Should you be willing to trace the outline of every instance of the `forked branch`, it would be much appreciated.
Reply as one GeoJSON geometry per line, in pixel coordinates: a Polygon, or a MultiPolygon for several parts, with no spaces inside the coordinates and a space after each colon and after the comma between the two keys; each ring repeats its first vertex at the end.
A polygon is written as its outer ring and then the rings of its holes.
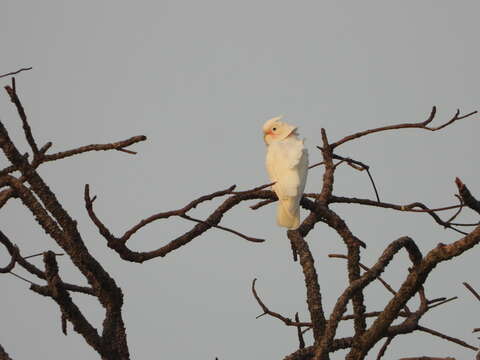
{"type": "Polygon", "coordinates": [[[243,201],[251,199],[256,199],[260,196],[272,198],[273,192],[253,189],[254,190],[234,193],[235,185],[223,190],[199,197],[183,207],[179,209],[158,213],[142,220],[124,233],[121,237],[116,237],[103,223],[96,214],[93,208],[93,203],[97,197],[91,197],[88,184],[86,184],[84,194],[85,206],[90,217],[93,222],[97,227],[100,233],[107,241],[107,245],[119,254],[124,260],[141,263],[145,261],[159,257],[163,257],[182,246],[184,246],[210,229],[215,228],[232,233],[250,242],[263,242],[263,239],[251,237],[237,231],[219,225],[222,218],[229,210],[243,201]],[[165,245],[155,250],[143,252],[134,251],[129,249],[126,244],[133,234],[152,222],[162,219],[166,219],[173,216],[184,218],[197,223],[193,228],[165,245]],[[188,211],[196,207],[206,201],[212,200],[226,195],[232,195],[226,199],[204,220],[195,219],[187,215],[188,211]]]}
{"type": "Polygon", "coordinates": [[[436,108],[434,105],[429,116],[425,121],[417,123],[404,123],[381,127],[358,132],[354,134],[347,136],[332,144],[331,143],[332,150],[339,146],[347,142],[375,133],[387,131],[392,130],[396,130],[408,128],[415,128],[427,130],[431,131],[435,131],[440,130],[457,121],[463,119],[467,118],[477,113],[479,111],[473,111],[464,115],[460,115],[460,110],[457,110],[455,114],[448,121],[441,125],[436,127],[429,127],[428,125],[434,120],[436,113],[436,108]]]}

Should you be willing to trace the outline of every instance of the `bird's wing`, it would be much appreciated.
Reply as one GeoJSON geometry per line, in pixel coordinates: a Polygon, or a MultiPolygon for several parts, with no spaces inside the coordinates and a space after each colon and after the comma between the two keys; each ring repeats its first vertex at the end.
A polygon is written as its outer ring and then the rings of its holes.
{"type": "Polygon", "coordinates": [[[305,185],[308,168],[308,155],[306,149],[304,149],[302,140],[284,142],[284,141],[276,142],[270,145],[267,153],[266,166],[271,180],[276,182],[273,188],[279,198],[294,197],[301,196],[305,185]]]}

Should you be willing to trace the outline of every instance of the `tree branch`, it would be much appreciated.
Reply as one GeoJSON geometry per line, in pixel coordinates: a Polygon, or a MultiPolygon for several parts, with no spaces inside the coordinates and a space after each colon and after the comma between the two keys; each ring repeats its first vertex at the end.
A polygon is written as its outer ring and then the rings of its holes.
{"type": "Polygon", "coordinates": [[[381,127],[373,129],[363,131],[347,136],[336,142],[331,145],[332,149],[334,149],[339,146],[345,143],[362,137],[371,134],[385,131],[402,129],[407,128],[417,128],[432,131],[436,131],[442,129],[456,121],[469,117],[477,113],[477,111],[471,112],[465,115],[460,115],[460,109],[452,116],[450,120],[443,124],[437,127],[429,127],[426,125],[430,124],[435,117],[436,113],[436,108],[434,105],[429,116],[425,121],[417,123],[405,123],[381,127]]]}
{"type": "Polygon", "coordinates": [[[455,182],[458,188],[459,192],[459,193],[465,204],[473,210],[480,214],[480,202],[471,194],[469,190],[463,182],[457,177],[455,180],[455,182]]]}
{"type": "Polygon", "coordinates": [[[0,75],[0,78],[7,77],[13,75],[15,75],[23,71],[27,71],[32,69],[32,67],[27,67],[29,68],[22,68],[16,71],[7,73],[5,74],[0,75]]]}
{"type": "Polygon", "coordinates": [[[461,340],[441,333],[432,329],[427,328],[422,326],[419,326],[416,328],[420,331],[431,334],[432,335],[443,339],[457,344],[464,347],[475,351],[479,350],[478,348],[467,343],[461,340]]]}
{"type": "Polygon", "coordinates": [[[364,345],[361,356],[365,355],[382,335],[386,329],[391,323],[400,309],[416,292],[422,286],[430,272],[440,263],[460,255],[480,242],[480,225],[466,236],[448,245],[440,244],[426,255],[421,261],[416,263],[416,265],[409,274],[397,293],[397,296],[389,302],[382,313],[365,333],[362,337],[362,341],[364,345]]]}
{"type": "Polygon", "coordinates": [[[22,104],[16,92],[15,79],[16,78],[12,78],[12,87],[8,86],[4,86],[7,92],[10,97],[11,102],[15,104],[19,115],[22,121],[23,128],[27,141],[31,148],[35,156],[39,151],[34,139],[32,133],[29,123],[28,123],[26,114],[22,104]]]}
{"type": "Polygon", "coordinates": [[[270,310],[263,302],[260,298],[256,291],[255,286],[257,279],[255,278],[252,282],[251,290],[257,302],[260,306],[262,309],[263,313],[256,318],[258,318],[264,315],[268,315],[278,319],[282,321],[285,325],[289,326],[304,327],[308,327],[312,326],[312,322],[299,322],[298,320],[294,321],[293,321],[289,318],[285,317],[280,314],[270,310]]]}
{"type": "Polygon", "coordinates": [[[300,234],[299,230],[288,230],[287,235],[294,247],[300,259],[300,263],[303,270],[307,296],[307,303],[311,318],[314,337],[316,341],[321,339],[324,333],[326,321],[323,309],[320,288],[313,258],[310,251],[307,243],[300,234]]]}
{"type": "Polygon", "coordinates": [[[12,360],[9,355],[0,344],[0,360],[12,360]]]}
{"type": "MultiPolygon", "coordinates": [[[[229,210],[243,201],[262,197],[272,198],[274,194],[270,191],[254,190],[243,192],[233,193],[234,186],[227,189],[199,197],[180,209],[155,214],[141,221],[126,232],[123,236],[119,237],[114,236],[102,222],[98,218],[93,209],[93,204],[95,197],[91,198],[88,185],[85,186],[85,205],[89,215],[101,234],[107,241],[107,245],[119,254],[122,259],[129,261],[141,263],[148,260],[159,257],[164,257],[169,253],[188,243],[213,227],[217,227],[223,216],[229,210]],[[233,195],[224,200],[222,204],[208,216],[206,220],[197,223],[191,230],[172,240],[167,244],[155,250],[144,252],[138,252],[130,250],[126,245],[131,236],[143,227],[157,220],[177,216],[183,217],[190,210],[203,202],[232,193],[233,195]]],[[[262,242],[263,239],[254,238],[241,234],[243,238],[255,242],[262,242]]],[[[220,227],[223,231],[228,228],[220,227]]],[[[228,229],[229,233],[234,230],[228,229]]]]}
{"type": "MultiPolygon", "coordinates": [[[[315,352],[315,360],[323,360],[330,350],[333,339],[336,333],[337,328],[341,318],[346,310],[346,306],[348,302],[354,295],[358,291],[364,288],[381,274],[397,252],[403,248],[407,250],[411,259],[414,264],[418,264],[422,258],[420,251],[412,239],[408,237],[402,237],[392,242],[385,250],[375,265],[347,287],[337,301],[331,314],[326,327],[324,335],[320,343],[315,352]]],[[[371,330],[371,328],[362,335],[362,341],[371,330]]],[[[382,316],[383,312],[379,315],[382,316]]]]}
{"type": "Polygon", "coordinates": [[[67,290],[63,287],[63,283],[58,274],[58,266],[53,252],[49,251],[44,253],[44,259],[46,279],[48,284],[48,290],[41,288],[36,285],[31,285],[31,290],[45,296],[46,295],[52,298],[59,306],[63,314],[73,325],[75,331],[82,335],[88,344],[94,348],[99,353],[104,355],[105,350],[103,347],[102,341],[96,330],[85,318],[78,308],[73,302],[67,290]]]}
{"type": "Polygon", "coordinates": [[[467,282],[463,282],[463,284],[475,297],[476,298],[480,301],[480,295],[476,292],[474,288],[470,286],[467,282]]]}

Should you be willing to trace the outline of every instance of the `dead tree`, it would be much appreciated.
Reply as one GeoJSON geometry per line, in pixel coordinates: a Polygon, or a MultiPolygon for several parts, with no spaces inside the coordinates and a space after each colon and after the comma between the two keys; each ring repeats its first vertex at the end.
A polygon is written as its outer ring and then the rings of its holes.
{"type": "MultiPolygon", "coordinates": [[[[318,148],[322,161],[310,167],[323,166],[323,182],[319,192],[304,195],[300,205],[308,211],[308,215],[297,230],[289,230],[286,234],[291,244],[294,260],[298,262],[303,272],[306,292],[306,303],[310,316],[309,321],[301,322],[297,316],[292,319],[271,310],[258,295],[253,281],[251,290],[263,313],[279,320],[287,326],[296,327],[299,343],[298,350],[286,356],[284,360],[330,359],[330,354],[340,349],[349,349],[347,359],[353,360],[364,359],[374,345],[385,341],[376,359],[380,359],[397,336],[419,331],[428,333],[478,352],[478,348],[458,339],[421,325],[421,318],[430,310],[456,298],[440,298],[430,299],[422,286],[436,266],[471,249],[480,242],[480,225],[454,222],[460,212],[468,208],[480,215],[480,204],[460,179],[455,179],[459,203],[444,208],[431,208],[422,203],[397,204],[381,201],[367,165],[360,161],[339,155],[335,152],[344,144],[374,133],[412,128],[437,132],[458,121],[473,116],[476,111],[461,116],[459,109],[447,122],[435,127],[431,125],[437,113],[434,106],[429,117],[423,122],[398,124],[368,130],[352,134],[334,142],[330,142],[324,129],[321,130],[321,144],[318,148]],[[361,262],[361,249],[367,245],[351,231],[346,222],[330,206],[338,203],[377,207],[405,212],[427,213],[439,225],[459,233],[459,239],[449,244],[441,243],[423,255],[413,239],[405,236],[388,244],[376,263],[368,267],[361,262]],[[322,299],[322,292],[313,257],[306,239],[316,225],[332,227],[345,247],[345,254],[330,254],[329,257],[347,260],[348,283],[330,314],[325,314],[322,299]],[[375,199],[335,196],[333,192],[335,171],[340,166],[350,166],[357,170],[366,171],[372,181],[375,199]],[[380,276],[399,251],[406,251],[410,257],[409,272],[397,292],[380,276]],[[393,296],[383,309],[376,311],[367,308],[364,298],[364,291],[373,281],[379,281],[393,296]],[[352,336],[340,338],[336,335],[339,322],[353,319],[352,336]],[[457,208],[455,215],[444,221],[438,212],[457,208]],[[406,303],[417,295],[421,303],[414,311],[406,303]],[[314,343],[306,346],[303,334],[312,330],[314,343]],[[346,314],[348,303],[352,304],[353,314],[346,314]],[[367,327],[366,318],[376,319],[367,327]],[[401,319],[400,323],[393,326],[393,321],[401,319]]],[[[122,315],[123,293],[115,281],[87,249],[77,228],[77,224],[36,170],[44,163],[59,160],[91,151],[114,150],[135,154],[128,146],[147,140],[145,136],[136,136],[126,140],[108,144],[94,144],[56,153],[48,154],[51,142],[38,147],[12,77],[12,85],[5,88],[19,115],[31,154],[21,154],[4,125],[0,121],[0,147],[11,165],[0,170],[0,209],[9,201],[21,201],[42,228],[63,250],[87,281],[87,287],[62,281],[55,253],[48,251],[42,253],[44,265],[43,270],[31,263],[18,246],[14,246],[15,234],[5,234],[0,231],[0,240],[12,259],[0,272],[9,274],[18,265],[38,279],[39,284],[31,282],[30,288],[33,292],[51,299],[58,305],[62,315],[62,328],[65,333],[67,321],[103,359],[130,359],[129,350],[122,315]],[[71,292],[79,292],[93,297],[106,309],[102,329],[95,328],[84,316],[71,297],[71,292]]],[[[235,185],[193,200],[179,209],[156,213],[135,224],[123,234],[115,235],[94,211],[95,196],[91,195],[89,186],[85,185],[84,198],[86,211],[109,247],[123,260],[140,263],[165,256],[194,240],[213,228],[232,233],[248,241],[260,243],[265,241],[221,225],[222,216],[244,201],[257,200],[251,209],[257,210],[276,201],[276,195],[268,189],[270,183],[245,191],[235,191],[235,185]],[[179,216],[194,223],[191,229],[158,248],[147,251],[130,250],[128,242],[142,228],[158,220],[179,216]],[[189,216],[189,211],[211,200],[221,201],[205,220],[189,216]]],[[[8,354],[0,346],[0,359],[9,359],[8,354]]],[[[11,76],[27,68],[0,77],[11,76]]]]}

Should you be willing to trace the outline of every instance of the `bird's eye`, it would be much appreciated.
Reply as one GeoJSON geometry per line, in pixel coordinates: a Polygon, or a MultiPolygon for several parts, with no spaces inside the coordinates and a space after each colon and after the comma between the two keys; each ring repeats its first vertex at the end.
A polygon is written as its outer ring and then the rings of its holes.
{"type": "Polygon", "coordinates": [[[278,129],[275,127],[271,129],[274,131],[276,131],[278,129]]]}

